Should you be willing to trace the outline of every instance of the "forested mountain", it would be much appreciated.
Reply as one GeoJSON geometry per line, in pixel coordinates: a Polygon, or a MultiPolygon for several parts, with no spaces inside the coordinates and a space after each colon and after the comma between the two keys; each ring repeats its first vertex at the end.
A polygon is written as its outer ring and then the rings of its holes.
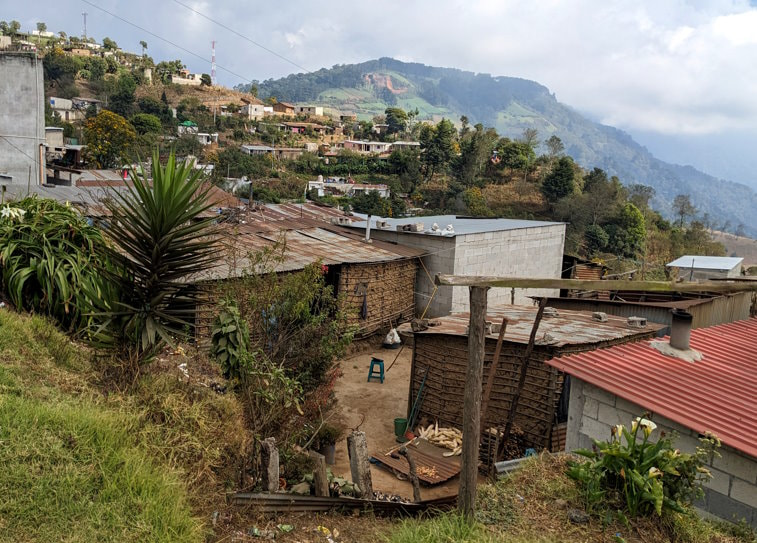
{"type": "Polygon", "coordinates": [[[623,131],[591,121],[570,107],[557,101],[545,86],[529,80],[402,62],[387,57],[358,64],[340,65],[306,74],[294,74],[278,80],[267,80],[257,85],[260,98],[273,96],[280,101],[313,102],[339,110],[355,112],[364,120],[383,113],[388,105],[419,111],[418,119],[440,119],[445,116],[456,122],[463,114],[472,122],[495,127],[500,134],[516,138],[527,128],[536,128],[542,141],[554,134],[561,138],[566,152],[586,168],[599,167],[619,177],[626,184],[639,183],[652,186],[656,190],[655,205],[663,214],[670,215],[671,202],[677,194],[689,194],[701,213],[706,213],[719,224],[744,225],[746,232],[757,236],[757,194],[747,186],[715,178],[691,167],[675,165],[659,160],[623,131]]]}

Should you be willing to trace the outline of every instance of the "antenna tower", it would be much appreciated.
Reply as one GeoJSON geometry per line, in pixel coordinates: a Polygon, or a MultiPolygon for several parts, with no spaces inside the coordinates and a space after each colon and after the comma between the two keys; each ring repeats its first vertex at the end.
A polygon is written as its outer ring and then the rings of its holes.
{"type": "Polygon", "coordinates": [[[82,12],[83,20],[83,37],[86,42],[87,39],[87,17],[88,13],[86,12],[82,12]]]}
{"type": "Polygon", "coordinates": [[[216,41],[214,40],[210,43],[212,44],[211,67],[211,81],[212,85],[216,85],[216,66],[215,47],[216,41]]]}

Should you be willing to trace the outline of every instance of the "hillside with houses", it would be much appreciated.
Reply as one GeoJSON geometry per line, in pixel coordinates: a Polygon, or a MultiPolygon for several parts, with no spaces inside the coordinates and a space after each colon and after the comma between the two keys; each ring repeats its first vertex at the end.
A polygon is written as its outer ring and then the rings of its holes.
{"type": "MultiPolygon", "coordinates": [[[[101,41],[48,32],[43,22],[27,33],[14,21],[0,23],[0,213],[0,466],[0,541],[150,541],[473,542],[565,541],[754,543],[757,526],[757,316],[753,253],[749,238],[724,233],[712,210],[687,192],[663,191],[582,156],[573,133],[522,124],[516,132],[491,120],[501,114],[438,95],[439,87],[418,83],[432,68],[384,59],[367,74],[359,64],[333,70],[342,79],[322,83],[297,75],[244,89],[227,89],[205,73],[191,73],[181,60],[154,60],[145,41],[132,53],[107,37],[101,41]],[[402,95],[419,84],[426,102],[402,95]],[[367,102],[374,88],[384,89],[380,102],[367,102]],[[657,206],[661,196],[670,200],[669,210],[657,206]]],[[[527,99],[535,83],[501,79],[491,89],[527,99]]],[[[464,81],[469,73],[444,72],[464,81]]]]}

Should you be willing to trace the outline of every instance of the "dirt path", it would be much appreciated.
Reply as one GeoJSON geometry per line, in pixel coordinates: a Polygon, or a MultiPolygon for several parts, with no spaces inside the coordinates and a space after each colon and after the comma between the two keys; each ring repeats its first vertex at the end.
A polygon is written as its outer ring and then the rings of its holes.
{"type": "MultiPolygon", "coordinates": [[[[335,391],[339,413],[333,420],[349,429],[354,428],[364,419],[360,429],[366,433],[369,451],[385,450],[396,445],[393,422],[395,418],[406,417],[408,409],[409,382],[413,347],[405,346],[393,367],[385,373],[384,384],[374,380],[367,382],[368,371],[372,357],[383,359],[387,370],[398,354],[397,350],[378,349],[350,356],[339,363],[344,374],[337,383],[335,391]]],[[[409,482],[400,480],[389,470],[372,465],[371,469],[374,490],[412,498],[412,488],[409,482]]],[[[336,464],[330,467],[334,473],[351,479],[346,439],[336,444],[336,464]]],[[[455,477],[446,483],[432,487],[421,487],[422,499],[430,499],[457,493],[458,481],[455,477]]]]}

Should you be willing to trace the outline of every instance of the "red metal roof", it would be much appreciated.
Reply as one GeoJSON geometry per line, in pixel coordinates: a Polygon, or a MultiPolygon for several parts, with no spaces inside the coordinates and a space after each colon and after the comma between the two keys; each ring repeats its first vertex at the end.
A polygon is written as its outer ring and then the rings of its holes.
{"type": "Polygon", "coordinates": [[[712,432],[726,444],[751,456],[757,457],[757,317],[708,328],[692,329],[690,346],[704,355],[701,361],[692,363],[662,354],[649,345],[650,341],[622,345],[551,360],[547,363],[577,378],[592,384],[700,433],[712,432]]]}

